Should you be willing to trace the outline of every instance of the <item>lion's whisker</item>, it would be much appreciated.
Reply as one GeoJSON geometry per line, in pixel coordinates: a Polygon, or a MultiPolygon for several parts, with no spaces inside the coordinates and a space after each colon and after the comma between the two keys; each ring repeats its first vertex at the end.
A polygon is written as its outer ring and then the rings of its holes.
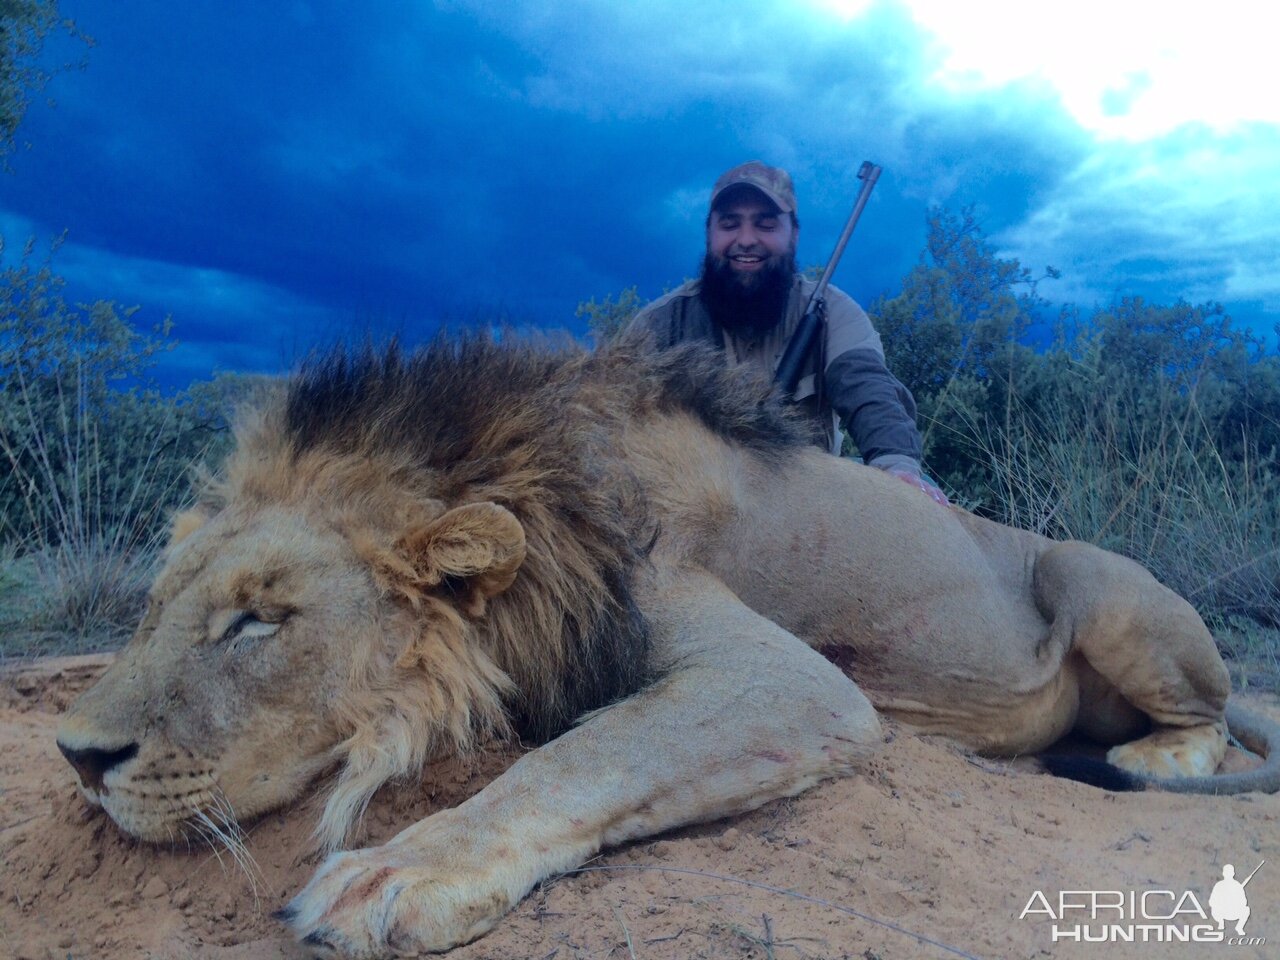
{"type": "MultiPolygon", "coordinates": [[[[196,815],[207,831],[206,837],[216,852],[218,847],[225,849],[230,855],[238,868],[252,879],[239,851],[236,849],[234,841],[206,812],[200,811],[196,815]]],[[[219,862],[222,863],[221,857],[219,853],[219,862]]]]}
{"type": "Polygon", "coordinates": [[[197,836],[210,850],[212,855],[219,863],[220,867],[225,871],[226,867],[221,855],[221,845],[217,843],[214,836],[209,829],[213,825],[202,811],[194,810],[191,818],[187,823],[197,836]]]}
{"type": "Polygon", "coordinates": [[[215,787],[212,796],[212,805],[209,810],[217,819],[216,829],[218,838],[226,846],[249,881],[256,908],[260,909],[259,880],[265,886],[265,877],[249,850],[245,841],[245,833],[240,825],[229,800],[220,788],[215,787]]]}
{"type": "Polygon", "coordinates": [[[216,854],[218,846],[226,849],[239,869],[248,880],[255,903],[255,907],[260,907],[259,884],[262,874],[256,862],[237,836],[232,823],[227,821],[223,811],[215,807],[209,809],[217,817],[217,821],[205,811],[198,811],[194,816],[202,824],[206,837],[216,854]]]}

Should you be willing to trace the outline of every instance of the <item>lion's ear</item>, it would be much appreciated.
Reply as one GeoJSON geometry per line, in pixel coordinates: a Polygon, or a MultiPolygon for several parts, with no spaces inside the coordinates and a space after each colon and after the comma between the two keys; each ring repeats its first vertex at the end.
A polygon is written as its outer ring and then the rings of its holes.
{"type": "Polygon", "coordinates": [[[401,585],[422,592],[446,591],[467,615],[475,617],[483,613],[486,600],[504,591],[511,585],[525,556],[525,537],[523,527],[511,512],[490,501],[455,508],[429,522],[416,526],[397,540],[393,550],[399,562],[392,574],[399,574],[401,585]]]}

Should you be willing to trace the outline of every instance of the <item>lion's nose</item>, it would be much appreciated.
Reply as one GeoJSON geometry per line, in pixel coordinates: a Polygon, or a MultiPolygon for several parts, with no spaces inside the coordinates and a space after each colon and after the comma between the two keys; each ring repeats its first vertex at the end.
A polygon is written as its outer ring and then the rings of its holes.
{"type": "Polygon", "coordinates": [[[110,770],[134,757],[138,751],[138,745],[133,743],[117,749],[109,750],[91,747],[75,749],[58,742],[58,748],[78,773],[85,788],[100,794],[110,793],[104,784],[104,777],[110,770]]]}

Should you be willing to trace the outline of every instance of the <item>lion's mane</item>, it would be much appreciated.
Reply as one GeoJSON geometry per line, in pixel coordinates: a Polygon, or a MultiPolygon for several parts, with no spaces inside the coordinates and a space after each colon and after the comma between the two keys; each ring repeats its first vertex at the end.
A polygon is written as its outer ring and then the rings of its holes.
{"type": "MultiPolygon", "coordinates": [[[[441,337],[423,349],[335,349],[306,363],[281,396],[241,424],[235,453],[204,495],[211,512],[228,503],[315,503],[333,515],[372,516],[391,535],[429,501],[449,507],[490,500],[512,512],[524,529],[528,553],[511,588],[490,601],[481,617],[462,616],[466,598],[444,595],[417,604],[415,615],[425,625],[422,649],[400,659],[401,664],[418,658],[417,683],[390,697],[400,713],[413,701],[438,727],[433,731],[405,727],[393,748],[368,702],[352,705],[352,729],[343,776],[356,776],[352,766],[370,766],[340,815],[330,809],[326,821],[351,818],[386,776],[408,773],[444,734],[454,749],[469,747],[477,733],[512,728],[523,738],[539,742],[553,737],[584,714],[628,695],[644,684],[649,661],[649,630],[632,597],[633,578],[659,533],[649,503],[617,453],[620,429],[630,418],[685,409],[723,437],[770,460],[805,442],[805,433],[773,397],[769,385],[746,371],[727,369],[708,347],[692,346],[657,353],[645,341],[626,337],[592,354],[573,346],[474,335],[458,339],[441,337]],[[396,762],[359,761],[361,743],[371,755],[395,754],[396,762]]],[[[370,660],[366,689],[387,683],[370,660]]],[[[377,548],[362,549],[372,567],[378,566],[377,548]]],[[[359,548],[363,535],[349,534],[359,548]]]]}

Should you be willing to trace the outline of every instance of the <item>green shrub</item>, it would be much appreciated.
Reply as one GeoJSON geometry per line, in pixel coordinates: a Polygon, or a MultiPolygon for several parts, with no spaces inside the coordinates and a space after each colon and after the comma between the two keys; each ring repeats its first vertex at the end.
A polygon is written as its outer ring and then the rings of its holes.
{"type": "Polygon", "coordinates": [[[639,296],[638,287],[633,285],[621,291],[615,300],[613,295],[606,295],[600,302],[593,298],[587,301],[581,301],[576,308],[575,317],[587,319],[589,331],[596,343],[602,343],[621,331],[635,314],[645,303],[639,296]]]}
{"type": "Polygon", "coordinates": [[[167,319],[148,337],[134,329],[135,309],[121,310],[109,302],[69,305],[49,259],[34,265],[30,243],[18,261],[0,272],[0,465],[0,567],[0,627],[6,634],[0,654],[113,643],[131,630],[141,607],[168,516],[187,497],[189,469],[227,443],[226,417],[233,398],[255,388],[256,378],[226,377],[168,397],[146,386],[147,373],[157,354],[174,346],[167,319]]]}

